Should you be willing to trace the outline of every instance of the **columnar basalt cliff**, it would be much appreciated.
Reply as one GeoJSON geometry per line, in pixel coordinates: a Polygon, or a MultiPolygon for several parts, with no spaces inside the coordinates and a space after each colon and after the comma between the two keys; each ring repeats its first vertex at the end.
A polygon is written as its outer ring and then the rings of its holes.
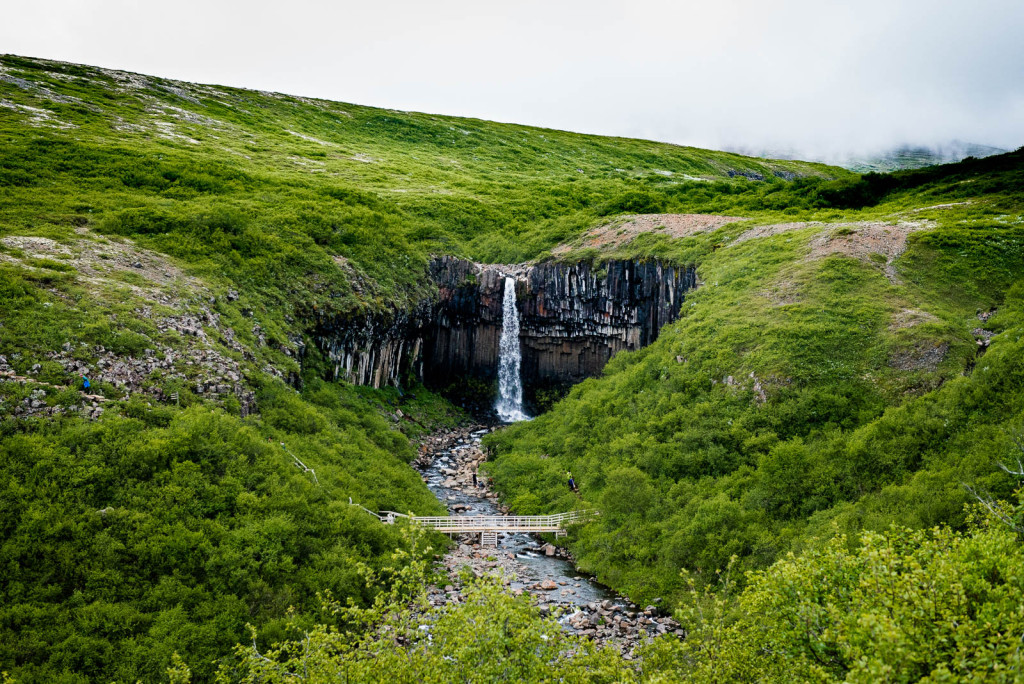
{"type": "Polygon", "coordinates": [[[431,279],[438,285],[438,300],[434,307],[433,322],[425,338],[424,353],[425,382],[436,385],[450,384],[449,379],[468,376],[490,382],[496,379],[498,354],[502,322],[502,305],[505,274],[510,270],[496,266],[483,266],[451,257],[444,257],[433,260],[430,270],[431,279]]]}
{"type": "Polygon", "coordinates": [[[431,302],[423,302],[412,311],[399,310],[390,315],[382,314],[342,317],[318,316],[312,334],[315,343],[331,364],[331,374],[334,379],[341,378],[358,385],[367,385],[379,388],[388,385],[399,386],[405,377],[424,378],[422,354],[423,342],[422,334],[431,319],[431,302]]]}
{"type": "Polygon", "coordinates": [[[519,298],[522,315],[523,372],[524,382],[533,385],[544,382],[575,382],[599,374],[607,361],[618,351],[643,347],[654,341],[662,327],[677,317],[686,291],[696,286],[695,270],[658,262],[611,261],[596,270],[588,263],[570,264],[555,262],[538,265],[530,270],[523,282],[519,298]]]}
{"type": "Polygon", "coordinates": [[[653,342],[663,326],[677,317],[686,291],[696,286],[695,270],[658,261],[611,261],[603,264],[550,262],[531,266],[482,265],[451,257],[440,257],[430,262],[429,275],[437,294],[408,311],[397,311],[393,314],[318,320],[313,332],[315,342],[332,364],[333,375],[360,384],[377,386],[400,383],[404,377],[415,377],[434,387],[447,387],[459,379],[471,378],[488,383],[495,381],[502,320],[502,300],[505,276],[515,276],[518,307],[521,314],[522,376],[528,398],[541,386],[570,384],[600,373],[605,363],[619,350],[637,349],[653,342]]]}

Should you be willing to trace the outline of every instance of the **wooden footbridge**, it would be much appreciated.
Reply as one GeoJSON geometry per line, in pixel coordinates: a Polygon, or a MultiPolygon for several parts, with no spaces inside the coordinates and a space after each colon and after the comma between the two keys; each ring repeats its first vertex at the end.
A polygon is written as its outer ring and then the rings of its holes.
{"type": "Polygon", "coordinates": [[[408,519],[412,523],[428,529],[451,535],[469,533],[480,533],[482,546],[496,546],[498,533],[530,533],[553,532],[557,538],[567,535],[569,526],[588,522],[600,513],[595,510],[582,510],[550,515],[528,516],[476,515],[450,516],[413,516],[385,510],[378,514],[353,503],[387,524],[393,524],[400,518],[408,519]]]}

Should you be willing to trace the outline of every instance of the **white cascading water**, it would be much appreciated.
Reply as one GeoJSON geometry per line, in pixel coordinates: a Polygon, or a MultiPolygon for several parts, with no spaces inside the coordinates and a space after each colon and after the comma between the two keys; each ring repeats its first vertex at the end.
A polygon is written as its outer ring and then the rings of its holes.
{"type": "Polygon", "coordinates": [[[516,422],[530,419],[524,411],[522,402],[521,359],[519,336],[519,313],[516,305],[515,278],[506,277],[504,285],[502,330],[499,343],[499,361],[498,370],[499,394],[495,409],[500,419],[505,422],[516,422]]]}

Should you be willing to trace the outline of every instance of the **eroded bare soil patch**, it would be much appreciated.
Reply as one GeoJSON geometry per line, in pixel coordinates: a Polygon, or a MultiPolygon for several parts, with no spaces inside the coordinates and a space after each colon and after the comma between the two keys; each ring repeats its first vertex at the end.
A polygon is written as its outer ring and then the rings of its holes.
{"type": "MultiPolygon", "coordinates": [[[[95,284],[116,283],[120,286],[130,288],[136,295],[155,302],[166,296],[168,287],[196,289],[201,285],[160,254],[136,247],[130,240],[92,240],[84,238],[71,244],[62,243],[45,237],[25,236],[8,236],[0,239],[0,243],[9,248],[21,250],[28,259],[53,259],[74,268],[82,281],[95,284]],[[135,278],[122,274],[134,274],[135,278]]],[[[35,268],[31,262],[13,255],[0,253],[0,261],[15,262],[26,268],[35,268]]]]}
{"type": "Polygon", "coordinates": [[[890,354],[889,366],[899,370],[911,371],[922,370],[934,372],[945,358],[950,346],[947,342],[935,343],[923,342],[911,348],[895,351],[890,354]]]}
{"type": "Polygon", "coordinates": [[[893,283],[899,282],[895,267],[895,261],[906,249],[908,237],[911,233],[929,228],[932,224],[926,221],[892,223],[878,222],[825,223],[817,222],[794,222],[754,227],[737,237],[730,245],[736,245],[752,239],[763,238],[809,227],[819,227],[823,228],[809,241],[810,252],[806,258],[812,260],[838,254],[871,262],[876,254],[884,260],[886,277],[893,283]]]}
{"type": "Polygon", "coordinates": [[[810,243],[811,251],[810,258],[820,258],[833,254],[839,254],[864,259],[868,258],[873,254],[881,254],[889,260],[894,259],[905,252],[908,234],[927,227],[922,223],[902,223],[896,224],[859,222],[853,223],[832,224],[829,230],[823,231],[813,238],[810,243]]]}
{"type": "Polygon", "coordinates": [[[935,322],[939,320],[936,316],[920,309],[910,308],[906,308],[894,314],[889,325],[889,330],[892,331],[909,328],[928,322],[935,322]]]}
{"type": "MultiPolygon", "coordinates": [[[[717,229],[732,222],[746,220],[742,217],[701,214],[640,214],[624,217],[625,221],[618,221],[594,228],[585,233],[580,246],[586,248],[614,248],[627,243],[643,233],[652,233],[673,238],[680,238],[717,229]]],[[[574,247],[565,243],[552,250],[555,255],[568,253],[574,247]]]]}

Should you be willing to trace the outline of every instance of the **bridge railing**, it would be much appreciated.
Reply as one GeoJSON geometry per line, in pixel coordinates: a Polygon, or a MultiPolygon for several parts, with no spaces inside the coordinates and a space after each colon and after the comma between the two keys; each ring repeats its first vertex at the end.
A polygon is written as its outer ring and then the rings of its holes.
{"type": "Polygon", "coordinates": [[[556,531],[563,530],[570,525],[585,522],[599,514],[595,510],[579,510],[560,514],[533,516],[410,516],[390,511],[382,511],[379,517],[383,522],[392,523],[399,517],[408,518],[415,524],[438,531],[449,532],[494,530],[499,531],[520,531],[524,532],[537,531],[556,531]]]}

